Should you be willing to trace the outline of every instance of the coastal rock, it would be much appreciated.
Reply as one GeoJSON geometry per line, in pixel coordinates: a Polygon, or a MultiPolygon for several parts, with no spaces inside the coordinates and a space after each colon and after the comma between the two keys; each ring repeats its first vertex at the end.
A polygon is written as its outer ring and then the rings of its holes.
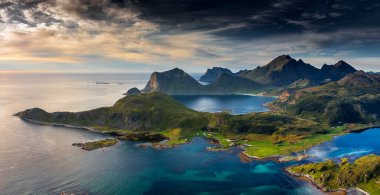
{"type": "Polygon", "coordinates": [[[218,67],[214,67],[211,69],[207,69],[206,73],[200,77],[200,81],[205,82],[210,82],[210,83],[215,81],[216,80],[223,74],[233,75],[232,71],[226,68],[218,67]]]}

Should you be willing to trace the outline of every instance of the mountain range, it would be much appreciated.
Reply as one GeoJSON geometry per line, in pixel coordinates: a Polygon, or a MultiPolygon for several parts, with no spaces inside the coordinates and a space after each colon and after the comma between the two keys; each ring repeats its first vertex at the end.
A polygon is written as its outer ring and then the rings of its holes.
{"type": "Polygon", "coordinates": [[[292,58],[288,55],[281,55],[270,62],[266,65],[261,67],[260,66],[252,70],[245,71],[240,73],[240,76],[250,79],[254,81],[265,85],[276,86],[284,86],[289,85],[293,83],[300,79],[307,79],[315,83],[321,84],[329,82],[338,80],[349,74],[358,71],[350,65],[343,61],[340,61],[333,65],[325,65],[320,69],[317,68],[300,60],[296,60],[292,58]]]}
{"type": "Polygon", "coordinates": [[[252,93],[276,91],[276,89],[287,88],[297,89],[325,84],[334,81],[338,80],[349,74],[358,71],[354,68],[342,60],[333,65],[323,65],[321,69],[315,67],[300,60],[296,60],[287,55],[282,55],[269,62],[267,65],[250,70],[244,70],[234,73],[230,70],[226,68],[216,67],[207,70],[205,74],[201,76],[200,81],[209,82],[209,85],[201,85],[198,81],[182,70],[177,68],[163,72],[153,72],[145,88],[141,91],[146,92],[152,92],[157,91],[166,93],[172,95],[206,95],[215,94],[252,93]]]}
{"type": "Polygon", "coordinates": [[[170,95],[218,95],[236,93],[254,93],[261,89],[262,85],[251,80],[237,75],[223,73],[217,77],[215,81],[208,85],[201,85],[198,81],[182,70],[177,68],[168,71],[162,72],[155,72],[151,74],[150,79],[145,88],[141,91],[146,93],[151,92],[163,92],[170,95]]]}

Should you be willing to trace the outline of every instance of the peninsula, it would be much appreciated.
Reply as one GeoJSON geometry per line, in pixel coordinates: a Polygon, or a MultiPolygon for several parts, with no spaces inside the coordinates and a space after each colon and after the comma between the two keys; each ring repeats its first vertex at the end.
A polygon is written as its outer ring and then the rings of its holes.
{"type": "MultiPolygon", "coordinates": [[[[169,140],[164,144],[169,145],[185,143],[195,136],[202,136],[215,139],[225,148],[238,145],[244,147],[246,155],[260,158],[284,155],[304,150],[322,142],[332,139],[332,137],[346,132],[373,127],[379,125],[380,109],[380,76],[376,74],[369,74],[362,71],[351,72],[356,69],[340,61],[337,65],[325,66],[329,70],[330,80],[336,79],[344,75],[349,74],[338,80],[312,87],[291,88],[288,86],[271,88],[277,84],[270,81],[273,85],[266,85],[260,84],[245,77],[228,74],[221,74],[217,80],[209,85],[202,85],[182,70],[177,68],[163,73],[153,73],[143,93],[136,89],[129,90],[124,98],[120,99],[112,107],[106,107],[80,112],[59,112],[49,113],[39,108],[28,109],[14,115],[26,120],[51,125],[64,125],[85,128],[105,133],[113,133],[120,138],[131,137],[138,137],[138,140],[159,140],[163,137],[169,140]],[[234,115],[226,112],[216,113],[199,112],[186,107],[173,99],[169,94],[204,94],[221,94],[254,89],[262,92],[264,86],[278,91],[280,95],[277,100],[270,104],[271,111],[269,112],[234,115]],[[158,135],[158,139],[150,138],[154,135],[158,135]]],[[[307,70],[316,70],[300,60],[296,61],[288,56],[280,56],[267,65],[261,72],[265,75],[278,74],[287,76],[287,69],[307,67],[307,70]]],[[[295,78],[293,74],[286,84],[299,79],[313,80],[313,83],[318,83],[316,79],[309,74],[301,74],[295,78]]]]}
{"type": "Polygon", "coordinates": [[[342,189],[346,190],[349,188],[354,188],[358,187],[362,189],[371,194],[380,194],[380,156],[373,155],[369,155],[360,158],[356,160],[352,163],[348,162],[348,158],[343,158],[340,163],[336,163],[330,160],[325,162],[305,164],[291,167],[287,168],[287,172],[298,177],[303,176],[309,179],[317,186],[324,191],[329,192],[337,191],[342,189]]]}

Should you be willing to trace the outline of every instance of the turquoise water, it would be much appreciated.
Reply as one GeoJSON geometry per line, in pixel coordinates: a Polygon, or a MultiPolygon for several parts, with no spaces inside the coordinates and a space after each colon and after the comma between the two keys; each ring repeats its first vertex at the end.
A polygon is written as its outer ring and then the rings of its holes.
{"type": "MultiPolygon", "coordinates": [[[[94,194],[317,194],[322,193],[306,182],[294,179],[283,172],[283,168],[290,164],[282,164],[271,161],[256,161],[248,163],[241,162],[238,156],[239,150],[212,152],[205,151],[210,144],[205,139],[197,138],[190,143],[171,149],[160,150],[138,147],[136,142],[120,142],[115,146],[88,152],[72,146],[71,143],[103,139],[109,136],[81,130],[59,127],[42,126],[25,122],[11,115],[16,112],[31,107],[40,107],[50,111],[80,111],[113,104],[128,89],[136,86],[142,89],[150,75],[123,75],[119,74],[107,75],[44,75],[0,75],[0,194],[57,194],[63,192],[81,194],[89,193],[94,194]],[[109,84],[97,84],[93,82],[100,82],[109,84]]],[[[374,149],[378,149],[378,145],[373,145],[374,149]]],[[[352,134],[357,137],[363,134],[352,134]]],[[[364,140],[365,136],[359,139],[364,140]]]]}
{"type": "Polygon", "coordinates": [[[189,96],[173,96],[175,99],[188,107],[198,111],[207,112],[218,112],[225,111],[229,112],[233,114],[243,114],[253,112],[263,112],[268,110],[264,104],[275,100],[275,97],[254,96],[246,95],[191,95],[189,96]]]}
{"type": "Polygon", "coordinates": [[[380,136],[380,128],[375,128],[357,133],[352,133],[336,137],[332,141],[326,142],[311,149],[306,152],[311,156],[310,160],[315,161],[323,160],[328,159],[332,159],[338,161],[342,158],[345,157],[351,160],[353,160],[366,155],[371,154],[375,154],[380,155],[380,144],[379,140],[380,136]]]}

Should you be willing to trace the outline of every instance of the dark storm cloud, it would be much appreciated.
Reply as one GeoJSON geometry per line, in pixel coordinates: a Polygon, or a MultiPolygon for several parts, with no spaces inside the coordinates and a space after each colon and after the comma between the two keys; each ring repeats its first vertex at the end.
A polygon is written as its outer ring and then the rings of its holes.
{"type": "MultiPolygon", "coordinates": [[[[380,3],[376,0],[345,1],[341,0],[249,0],[153,0],[72,0],[65,3],[59,2],[61,9],[70,14],[75,15],[80,18],[113,23],[128,26],[133,25],[135,21],[116,17],[111,13],[109,9],[115,8],[135,11],[138,18],[149,21],[159,25],[162,33],[170,33],[213,30],[237,24],[245,24],[238,28],[228,28],[211,32],[212,34],[234,39],[244,39],[257,38],[282,34],[293,33],[313,32],[320,33],[333,32],[340,29],[351,28],[371,28],[380,26],[380,3]]],[[[21,10],[32,9],[40,3],[45,2],[52,4],[58,4],[54,1],[34,0],[24,0],[15,5],[9,1],[4,1],[0,5],[0,7],[7,7],[12,13],[12,20],[27,23],[21,10]]],[[[37,11],[33,13],[38,22],[58,22],[44,13],[37,11]]],[[[72,29],[76,26],[73,24],[68,24],[72,29]]]]}
{"type": "Polygon", "coordinates": [[[242,0],[185,0],[181,1],[175,0],[140,0],[125,3],[126,6],[132,6],[140,12],[143,18],[159,24],[168,29],[166,30],[174,29],[186,31],[197,30],[209,30],[222,27],[236,23],[244,23],[246,25],[240,29],[231,29],[224,32],[216,32],[215,34],[234,38],[252,38],[271,35],[289,33],[301,33],[305,31],[320,32],[332,32],[343,28],[376,27],[380,25],[380,5],[377,0],[344,1],[336,0],[292,0],[288,1],[280,0],[254,0],[250,1],[242,0]]]}

